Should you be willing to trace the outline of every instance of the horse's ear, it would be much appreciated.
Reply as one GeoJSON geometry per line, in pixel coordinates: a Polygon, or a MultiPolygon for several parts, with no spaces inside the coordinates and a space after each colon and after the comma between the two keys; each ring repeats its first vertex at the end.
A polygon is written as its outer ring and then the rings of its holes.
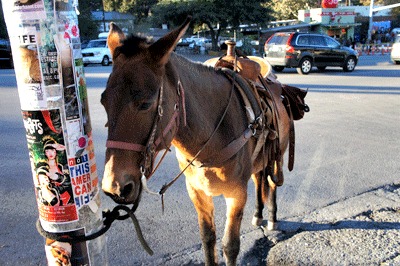
{"type": "Polygon", "coordinates": [[[157,63],[161,65],[165,65],[168,61],[171,53],[175,48],[176,44],[178,43],[180,39],[185,33],[189,25],[191,20],[191,16],[188,16],[183,24],[178,28],[172,31],[158,40],[149,47],[150,52],[153,57],[157,63]]]}
{"type": "Polygon", "coordinates": [[[125,40],[125,35],[122,31],[115,23],[111,22],[110,25],[110,29],[109,34],[107,38],[107,41],[108,47],[112,56],[114,56],[114,52],[117,47],[122,45],[123,40],[125,40]]]}

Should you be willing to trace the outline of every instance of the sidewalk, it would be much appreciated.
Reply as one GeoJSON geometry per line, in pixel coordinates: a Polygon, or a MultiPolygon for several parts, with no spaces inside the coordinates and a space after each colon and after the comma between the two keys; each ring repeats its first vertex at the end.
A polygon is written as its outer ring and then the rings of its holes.
{"type": "MultiPolygon", "coordinates": [[[[293,217],[280,222],[278,231],[267,231],[257,229],[241,236],[241,252],[238,259],[238,265],[269,265],[273,266],[286,265],[316,265],[320,266],[369,265],[382,265],[389,266],[400,265],[400,183],[382,187],[335,203],[300,217],[293,217]]],[[[163,265],[200,265],[203,261],[203,255],[200,247],[194,247],[190,250],[186,250],[177,254],[171,254],[171,258],[163,258],[163,265]]],[[[219,251],[219,262],[224,262],[222,255],[219,251]]],[[[221,245],[220,240],[218,246],[220,251],[221,245]]]]}
{"type": "Polygon", "coordinates": [[[400,265],[400,183],[383,187],[330,205],[302,217],[296,217],[282,222],[280,228],[283,232],[273,233],[267,232],[266,237],[269,244],[278,243],[269,250],[267,257],[267,265],[349,265],[400,265]]]}

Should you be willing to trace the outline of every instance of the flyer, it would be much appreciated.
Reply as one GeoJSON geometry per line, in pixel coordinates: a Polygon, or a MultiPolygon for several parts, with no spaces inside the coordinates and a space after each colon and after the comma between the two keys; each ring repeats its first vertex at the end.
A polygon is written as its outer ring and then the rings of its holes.
{"type": "Polygon", "coordinates": [[[26,134],[31,162],[33,166],[35,189],[40,217],[42,221],[54,223],[62,223],[76,221],[78,220],[78,214],[74,199],[73,189],[68,164],[60,113],[59,109],[47,110],[22,111],[24,125],[26,130],[26,134]]]}

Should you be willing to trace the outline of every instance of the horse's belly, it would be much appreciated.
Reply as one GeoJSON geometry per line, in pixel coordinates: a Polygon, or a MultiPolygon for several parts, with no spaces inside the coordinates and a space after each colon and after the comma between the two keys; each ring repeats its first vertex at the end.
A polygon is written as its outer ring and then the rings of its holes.
{"type": "Polygon", "coordinates": [[[201,190],[208,196],[218,196],[222,194],[225,190],[224,182],[223,182],[214,174],[207,169],[191,169],[190,174],[188,172],[186,175],[186,180],[190,185],[193,188],[197,190],[201,190]]]}
{"type": "Polygon", "coordinates": [[[222,171],[218,168],[214,168],[200,167],[201,163],[196,161],[191,166],[187,167],[188,162],[187,158],[178,150],[176,150],[176,156],[178,160],[181,169],[187,168],[184,172],[186,178],[186,182],[188,182],[192,188],[197,190],[201,190],[208,196],[218,196],[224,193],[227,188],[227,180],[225,175],[220,172],[222,171]]]}

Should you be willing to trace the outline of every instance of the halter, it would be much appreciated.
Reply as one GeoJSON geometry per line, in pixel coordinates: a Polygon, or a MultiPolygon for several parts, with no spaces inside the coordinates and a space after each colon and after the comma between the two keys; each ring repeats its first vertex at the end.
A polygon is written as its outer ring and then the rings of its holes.
{"type": "Polygon", "coordinates": [[[140,165],[140,169],[142,176],[141,181],[144,189],[151,194],[159,194],[154,192],[149,191],[146,184],[146,180],[150,178],[169,150],[169,146],[165,144],[166,150],[156,168],[152,171],[154,157],[157,153],[157,149],[175,123],[177,131],[179,127],[179,111],[182,110],[182,113],[184,126],[186,126],[186,118],[185,101],[184,90],[181,82],[179,79],[178,81],[177,91],[178,99],[174,106],[174,112],[170,120],[160,136],[156,139],[156,133],[159,121],[163,115],[163,106],[162,108],[164,89],[163,83],[161,86],[158,101],[157,112],[154,118],[151,132],[146,144],[147,145],[113,140],[107,140],[106,145],[107,148],[111,148],[132,151],[141,153],[143,155],[143,159],[140,165]]]}

